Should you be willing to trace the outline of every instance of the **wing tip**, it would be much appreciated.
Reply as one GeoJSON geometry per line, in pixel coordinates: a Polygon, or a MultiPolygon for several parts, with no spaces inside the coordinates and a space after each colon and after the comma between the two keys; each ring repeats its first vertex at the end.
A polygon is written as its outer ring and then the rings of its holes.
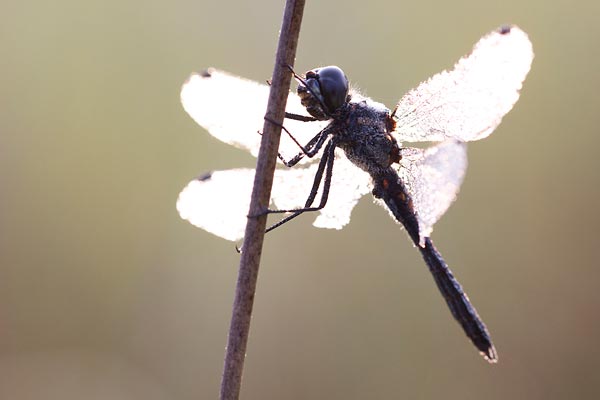
{"type": "Polygon", "coordinates": [[[530,48],[530,52],[533,54],[532,44],[527,33],[520,28],[516,25],[512,24],[504,24],[497,29],[494,33],[498,34],[502,36],[507,36],[505,37],[511,36],[515,37],[515,40],[519,40],[524,43],[526,42],[530,48]]]}
{"type": "Polygon", "coordinates": [[[213,171],[208,171],[210,172],[207,172],[194,178],[195,181],[205,182],[211,179],[213,174],[213,171]]]}
{"type": "Polygon", "coordinates": [[[209,67],[209,68],[202,70],[197,74],[204,78],[210,78],[214,74],[215,70],[213,67],[209,67]]]}
{"type": "Polygon", "coordinates": [[[182,86],[184,87],[189,84],[192,80],[198,78],[203,79],[212,78],[216,71],[216,69],[212,67],[208,67],[208,68],[201,70],[198,72],[192,72],[184,82],[182,86]]]}
{"type": "Polygon", "coordinates": [[[525,33],[522,29],[517,26],[518,25],[507,23],[509,24],[504,24],[497,28],[495,32],[501,35],[507,35],[513,33],[525,33]]]}
{"type": "Polygon", "coordinates": [[[502,34],[500,35],[505,35],[511,32],[511,31],[514,26],[515,25],[511,25],[507,24],[506,25],[502,25],[502,26],[498,28],[498,33],[502,34]]]}

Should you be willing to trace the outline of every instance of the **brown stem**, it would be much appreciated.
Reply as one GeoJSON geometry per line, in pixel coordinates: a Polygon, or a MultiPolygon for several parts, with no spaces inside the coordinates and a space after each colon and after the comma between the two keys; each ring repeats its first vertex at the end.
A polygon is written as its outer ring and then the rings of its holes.
{"type": "MultiPolygon", "coordinates": [[[[257,162],[256,172],[249,211],[249,215],[259,215],[268,208],[279,144],[281,128],[284,117],[286,103],[292,76],[288,69],[294,62],[305,1],[301,0],[286,0],[286,4],[277,51],[266,115],[273,123],[265,121],[260,149],[257,162]]],[[[267,216],[248,217],[240,263],[235,297],[228,339],[220,396],[220,400],[237,400],[239,396],[252,311],[267,216]]]]}

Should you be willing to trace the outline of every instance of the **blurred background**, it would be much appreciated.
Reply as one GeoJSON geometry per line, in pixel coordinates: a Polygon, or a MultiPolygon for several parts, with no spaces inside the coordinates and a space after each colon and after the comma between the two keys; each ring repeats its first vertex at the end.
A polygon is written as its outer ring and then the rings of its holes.
{"type": "MultiPolygon", "coordinates": [[[[268,236],[263,254],[242,392],[243,399],[370,398],[531,399],[597,398],[600,394],[599,232],[600,212],[599,112],[600,52],[599,2],[459,0],[445,3],[425,0],[417,2],[308,1],[295,65],[300,72],[318,65],[338,64],[367,95],[392,107],[402,94],[436,72],[452,66],[481,36],[504,23],[516,23],[530,35],[536,56],[520,100],[492,137],[470,145],[470,166],[459,199],[437,226],[432,236],[491,330],[501,360],[489,366],[476,352],[446,308],[422,259],[398,226],[366,196],[354,211],[352,223],[341,232],[312,228],[312,217],[301,218],[268,236]]],[[[204,171],[254,165],[252,156],[215,140],[186,115],[179,102],[179,89],[189,73],[212,65],[259,81],[270,78],[284,1],[237,2],[177,1],[3,1],[1,6],[0,49],[0,397],[9,399],[216,399],[239,260],[232,244],[181,221],[175,209],[176,196],[191,178],[204,171]]]]}

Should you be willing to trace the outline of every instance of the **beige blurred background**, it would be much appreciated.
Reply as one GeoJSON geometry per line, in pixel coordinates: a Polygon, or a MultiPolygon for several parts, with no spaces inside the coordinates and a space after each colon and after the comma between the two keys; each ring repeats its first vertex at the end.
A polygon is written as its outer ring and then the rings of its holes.
{"type": "MultiPolygon", "coordinates": [[[[484,34],[504,23],[516,23],[529,33],[537,54],[520,101],[491,138],[470,145],[470,167],[459,200],[436,227],[433,238],[490,327],[501,361],[492,367],[482,360],[452,318],[417,251],[385,211],[365,197],[354,211],[352,223],[342,231],[318,230],[304,217],[269,235],[265,244],[242,393],[244,399],[372,398],[521,399],[588,399],[600,397],[599,234],[600,214],[599,105],[600,73],[600,5],[593,1],[420,1],[308,1],[296,65],[302,71],[318,65],[338,64],[366,94],[392,107],[403,93],[431,75],[450,66],[484,34]]],[[[0,12],[0,399],[209,399],[217,397],[238,261],[233,245],[193,227],[179,218],[174,203],[181,188],[194,176],[207,170],[254,165],[252,157],[210,137],[185,114],[178,100],[180,86],[191,71],[213,66],[261,81],[270,77],[284,1],[231,2],[187,1],[4,1],[0,12]]]]}

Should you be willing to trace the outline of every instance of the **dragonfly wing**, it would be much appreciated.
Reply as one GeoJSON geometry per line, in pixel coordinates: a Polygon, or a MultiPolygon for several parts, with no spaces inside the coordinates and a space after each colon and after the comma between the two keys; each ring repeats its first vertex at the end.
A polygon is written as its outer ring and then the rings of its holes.
{"type": "MultiPolygon", "coordinates": [[[[260,132],[262,132],[269,93],[269,86],[239,77],[212,68],[200,73],[192,74],[181,88],[181,102],[186,112],[201,126],[208,130],[211,135],[224,142],[249,151],[252,155],[257,156],[261,140],[260,132]]],[[[327,125],[328,121],[304,122],[286,119],[284,125],[301,144],[305,144],[322,129],[327,125]]],[[[288,137],[286,133],[282,132],[280,151],[284,158],[289,159],[300,152],[298,146],[288,137]]],[[[291,113],[307,115],[306,110],[301,104],[298,96],[290,92],[288,99],[286,110],[291,113]]]]}
{"type": "Polygon", "coordinates": [[[222,171],[216,171],[193,180],[183,189],[178,198],[176,206],[181,218],[186,219],[192,224],[222,238],[232,241],[240,240],[244,234],[255,170],[251,169],[233,169],[222,171]]]}
{"type": "MultiPolygon", "coordinates": [[[[180,193],[177,203],[177,209],[182,217],[194,225],[222,238],[233,241],[241,239],[244,234],[251,192],[255,173],[254,169],[232,169],[234,170],[216,171],[191,181],[180,193]]],[[[350,213],[360,198],[371,190],[370,177],[339,153],[334,166],[334,173],[326,207],[318,212],[314,225],[320,228],[340,229],[350,221],[350,213]]],[[[277,209],[296,209],[304,207],[318,167],[314,164],[304,168],[280,169],[275,171],[272,193],[271,207],[277,209]]],[[[320,191],[316,197],[315,205],[320,201],[320,191]]]]}
{"type": "Polygon", "coordinates": [[[402,159],[397,171],[411,196],[419,224],[420,241],[424,243],[425,237],[429,237],[435,224],[447,210],[455,199],[464,178],[467,166],[466,143],[453,140],[448,140],[426,149],[408,148],[402,149],[402,159]]]}
{"type": "Polygon", "coordinates": [[[453,70],[439,73],[406,94],[397,105],[397,134],[400,141],[440,141],[451,138],[467,141],[482,139],[489,135],[500,123],[503,116],[508,113],[519,98],[519,92],[533,60],[532,45],[526,33],[515,26],[503,27],[484,36],[474,47],[471,53],[458,61],[453,70]]]}

